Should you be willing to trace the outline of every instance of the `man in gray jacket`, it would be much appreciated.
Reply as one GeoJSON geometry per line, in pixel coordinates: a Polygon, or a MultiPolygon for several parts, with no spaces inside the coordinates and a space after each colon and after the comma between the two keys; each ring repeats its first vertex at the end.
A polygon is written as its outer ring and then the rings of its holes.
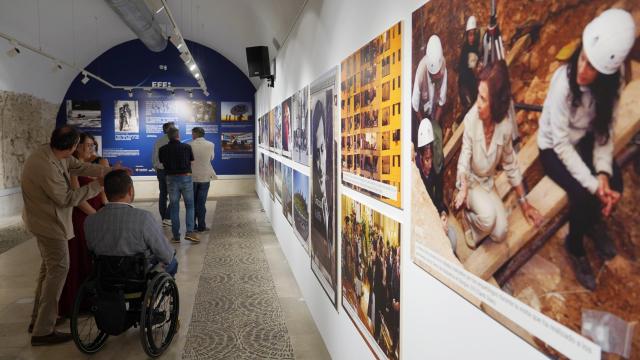
{"type": "Polygon", "coordinates": [[[135,197],[133,183],[126,170],[117,170],[110,173],[105,177],[104,184],[105,192],[109,202],[95,214],[89,216],[85,221],[85,235],[88,249],[97,255],[120,256],[129,256],[144,253],[152,264],[160,262],[165,265],[165,271],[172,276],[176,275],[178,265],[175,256],[175,251],[164,235],[161,227],[150,212],[136,208],[131,205],[135,197]]]}

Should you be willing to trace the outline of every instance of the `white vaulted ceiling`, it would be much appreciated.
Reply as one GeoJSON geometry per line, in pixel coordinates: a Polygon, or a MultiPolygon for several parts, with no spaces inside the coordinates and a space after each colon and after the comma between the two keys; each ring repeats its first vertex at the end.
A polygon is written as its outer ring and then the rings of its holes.
{"type": "MultiPolygon", "coordinates": [[[[4,33],[82,68],[108,49],[123,42],[137,38],[134,34],[115,13],[104,0],[0,0],[0,32],[4,33]]],[[[247,70],[245,48],[249,46],[268,45],[271,58],[276,56],[273,38],[282,44],[307,0],[168,0],[169,7],[185,39],[196,41],[215,50],[227,58],[246,74],[247,70]]],[[[48,99],[61,98],[72,79],[76,76],[77,72],[68,69],[51,76],[51,62],[32,54],[22,54],[17,58],[8,59],[3,53],[9,48],[8,42],[0,38],[0,89],[28,92],[48,99]],[[47,88],[37,90],[38,86],[47,88]]],[[[146,0],[149,7],[158,7],[159,0],[146,0]]],[[[256,78],[250,78],[257,87],[260,81],[256,78]]]]}

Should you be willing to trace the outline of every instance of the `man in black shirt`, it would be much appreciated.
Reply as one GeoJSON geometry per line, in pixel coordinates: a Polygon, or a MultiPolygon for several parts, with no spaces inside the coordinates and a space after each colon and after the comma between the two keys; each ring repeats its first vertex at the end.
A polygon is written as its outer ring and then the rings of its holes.
{"type": "Polygon", "coordinates": [[[172,128],[168,130],[169,144],[162,146],[159,150],[159,160],[163,165],[165,170],[168,188],[170,203],[169,209],[171,217],[171,223],[173,238],[171,242],[180,243],[180,236],[179,204],[181,195],[184,199],[186,210],[186,230],[185,239],[194,242],[199,242],[199,238],[194,232],[194,199],[191,163],[194,159],[190,145],[181,143],[178,128],[172,128]]]}

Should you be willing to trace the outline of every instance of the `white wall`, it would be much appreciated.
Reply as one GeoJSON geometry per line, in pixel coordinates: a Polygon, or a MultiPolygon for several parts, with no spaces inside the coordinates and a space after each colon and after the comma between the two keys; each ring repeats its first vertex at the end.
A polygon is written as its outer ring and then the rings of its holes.
{"type": "MultiPolygon", "coordinates": [[[[545,359],[543,355],[528,344],[439,282],[412,262],[410,256],[410,195],[407,191],[410,179],[409,156],[403,155],[403,211],[391,208],[352,191],[345,190],[357,200],[400,221],[402,228],[401,277],[401,358],[406,359],[545,359]]],[[[269,88],[263,82],[256,95],[257,117],[261,115],[335,65],[366,43],[399,21],[403,21],[403,115],[403,154],[410,154],[410,106],[411,12],[423,5],[423,1],[397,0],[392,2],[379,0],[309,0],[298,23],[277,57],[277,75],[275,88],[269,88]]],[[[272,202],[268,191],[257,179],[256,188],[267,214],[271,217],[274,229],[319,330],[332,357],[336,359],[358,359],[373,358],[373,355],[341,306],[337,312],[330,302],[310,269],[310,259],[296,238],[284,216],[279,202],[272,202]]],[[[277,160],[308,174],[309,169],[275,155],[277,160]]]]}

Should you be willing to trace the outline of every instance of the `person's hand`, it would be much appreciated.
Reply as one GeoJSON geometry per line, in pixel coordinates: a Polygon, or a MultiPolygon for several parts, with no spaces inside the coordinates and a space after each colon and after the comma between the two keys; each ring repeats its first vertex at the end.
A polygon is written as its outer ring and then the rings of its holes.
{"type": "Polygon", "coordinates": [[[544,219],[543,217],[537,209],[532,205],[528,202],[526,201],[521,205],[521,209],[528,223],[532,223],[536,226],[538,227],[542,225],[544,219]]]}
{"type": "Polygon", "coordinates": [[[467,187],[463,185],[459,192],[458,193],[455,198],[454,205],[455,209],[457,210],[461,209],[464,205],[465,204],[468,191],[467,192],[467,187]]]}
{"type": "Polygon", "coordinates": [[[602,215],[605,217],[609,217],[614,207],[621,198],[621,194],[618,192],[611,189],[609,183],[609,179],[608,175],[604,174],[599,174],[598,179],[599,185],[596,194],[602,205],[602,215]]]}

